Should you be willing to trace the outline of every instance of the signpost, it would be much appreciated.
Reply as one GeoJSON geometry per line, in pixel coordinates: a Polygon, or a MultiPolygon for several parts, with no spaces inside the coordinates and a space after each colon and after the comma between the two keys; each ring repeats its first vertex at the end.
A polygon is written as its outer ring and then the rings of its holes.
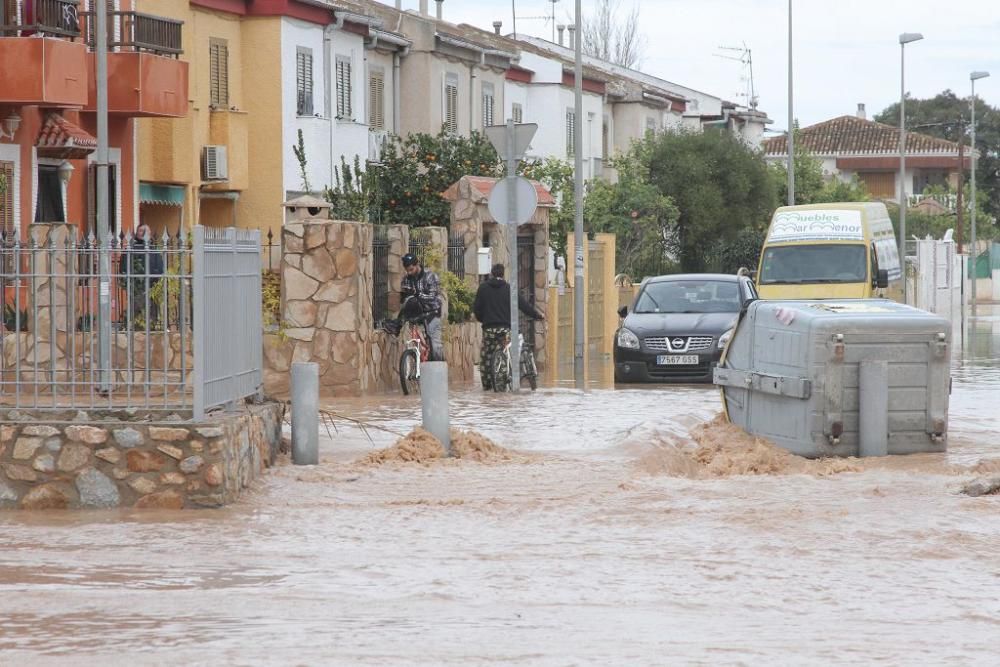
{"type": "Polygon", "coordinates": [[[511,381],[513,392],[520,389],[520,358],[518,288],[517,226],[531,220],[537,206],[537,194],[533,185],[526,179],[516,176],[518,161],[523,158],[537,129],[537,124],[515,124],[512,119],[508,119],[506,125],[485,127],[486,136],[506,163],[506,178],[497,183],[490,195],[488,206],[491,214],[498,223],[506,226],[506,235],[509,252],[509,271],[511,327],[511,381]]]}

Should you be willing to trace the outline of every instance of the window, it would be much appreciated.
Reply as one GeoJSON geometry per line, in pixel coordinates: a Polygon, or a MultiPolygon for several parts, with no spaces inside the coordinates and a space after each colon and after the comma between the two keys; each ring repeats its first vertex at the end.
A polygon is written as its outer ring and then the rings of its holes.
{"type": "Polygon", "coordinates": [[[65,221],[62,191],[62,185],[60,180],[57,166],[51,165],[38,165],[38,181],[35,222],[40,223],[61,222],[65,221]]]}
{"type": "Polygon", "coordinates": [[[483,128],[494,125],[494,116],[495,96],[493,84],[482,83],[482,102],[483,128]]]}
{"type": "Polygon", "coordinates": [[[211,107],[227,108],[229,104],[228,71],[228,46],[225,40],[213,38],[210,41],[210,103],[211,107]]]}
{"type": "Polygon", "coordinates": [[[646,122],[646,130],[654,132],[658,129],[657,126],[657,120],[653,117],[647,117],[646,122]]]}
{"type": "MultiPolygon", "coordinates": [[[[97,166],[91,163],[88,167],[88,199],[87,236],[92,235],[96,237],[97,233],[97,166]]],[[[109,229],[115,234],[119,227],[117,216],[117,164],[108,164],[108,217],[109,229]]]]}
{"type": "Polygon", "coordinates": [[[448,73],[446,77],[444,96],[444,116],[443,120],[446,131],[451,134],[457,134],[458,130],[458,123],[457,119],[458,107],[458,79],[457,75],[448,73]]]}
{"type": "Polygon", "coordinates": [[[337,56],[336,63],[337,114],[338,119],[353,120],[352,95],[352,65],[350,59],[344,56],[337,56]]]}
{"type": "Polygon", "coordinates": [[[777,246],[766,248],[764,253],[759,284],[802,284],[853,283],[864,282],[867,277],[868,259],[866,255],[866,247],[862,244],[825,244],[815,245],[777,246]]]}
{"type": "Polygon", "coordinates": [[[568,109],[566,113],[566,152],[567,156],[572,157],[575,155],[575,139],[576,117],[574,110],[568,109]]]}
{"type": "Polygon", "coordinates": [[[0,183],[4,184],[5,186],[0,193],[0,232],[7,234],[12,234],[15,230],[15,221],[14,198],[15,185],[14,178],[14,162],[0,161],[0,183]]]}
{"type": "Polygon", "coordinates": [[[512,117],[515,123],[519,124],[523,122],[523,109],[522,105],[518,103],[514,103],[512,106],[512,117]]]}
{"type": "Polygon", "coordinates": [[[385,113],[384,115],[385,103],[384,95],[385,87],[385,79],[384,72],[379,70],[371,70],[369,77],[369,118],[368,122],[371,129],[380,130],[385,130],[385,113]]]}
{"type": "Polygon", "coordinates": [[[738,313],[741,305],[738,282],[733,281],[667,280],[649,283],[642,290],[636,302],[635,313],[738,313]]]}
{"type": "Polygon", "coordinates": [[[311,49],[299,47],[296,54],[296,81],[297,103],[297,116],[313,116],[313,55],[311,49]]]}

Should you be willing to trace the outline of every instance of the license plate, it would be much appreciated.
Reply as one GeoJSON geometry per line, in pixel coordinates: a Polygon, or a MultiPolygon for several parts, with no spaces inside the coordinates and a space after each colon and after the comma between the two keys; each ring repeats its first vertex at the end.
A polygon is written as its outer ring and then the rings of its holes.
{"type": "Polygon", "coordinates": [[[697,365],[699,362],[699,357],[696,355],[659,355],[657,358],[657,365],[697,365]]]}

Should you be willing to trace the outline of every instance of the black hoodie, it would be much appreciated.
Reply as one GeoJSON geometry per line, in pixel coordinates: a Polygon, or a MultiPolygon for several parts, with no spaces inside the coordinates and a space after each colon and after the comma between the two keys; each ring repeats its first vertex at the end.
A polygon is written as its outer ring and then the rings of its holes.
{"type": "MultiPolygon", "coordinates": [[[[510,284],[500,278],[492,277],[479,285],[473,308],[473,312],[477,320],[485,327],[501,327],[509,329],[511,325],[510,298],[510,284]]],[[[524,314],[537,319],[543,319],[542,315],[519,293],[518,300],[520,309],[524,314]]]]}

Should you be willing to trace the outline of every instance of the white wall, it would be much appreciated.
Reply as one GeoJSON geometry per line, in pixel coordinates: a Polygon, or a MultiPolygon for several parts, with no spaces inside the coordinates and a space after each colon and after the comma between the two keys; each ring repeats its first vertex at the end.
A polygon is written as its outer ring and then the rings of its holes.
{"type": "Polygon", "coordinates": [[[514,104],[520,104],[523,111],[523,122],[537,122],[534,120],[529,120],[533,111],[528,109],[529,88],[528,84],[507,80],[504,85],[504,92],[503,96],[504,100],[503,113],[496,120],[497,123],[506,122],[506,119],[514,117],[512,110],[514,104]]]}

